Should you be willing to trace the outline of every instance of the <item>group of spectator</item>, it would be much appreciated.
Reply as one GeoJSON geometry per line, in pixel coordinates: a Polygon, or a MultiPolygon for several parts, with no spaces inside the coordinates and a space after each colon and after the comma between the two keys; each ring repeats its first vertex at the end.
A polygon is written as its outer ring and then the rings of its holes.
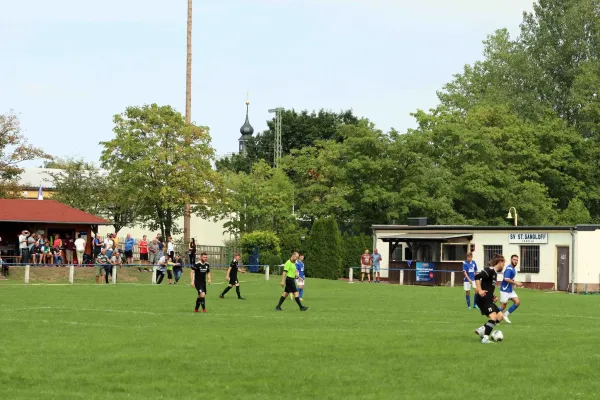
{"type": "MultiPolygon", "coordinates": [[[[139,263],[137,267],[139,272],[156,270],[156,283],[161,284],[166,273],[169,284],[178,284],[186,261],[175,249],[175,245],[171,236],[165,241],[160,233],[150,241],[145,234],[138,242],[128,234],[123,244],[125,261],[129,265],[133,265],[133,249],[136,244],[139,248],[139,263]]],[[[109,277],[112,273],[113,266],[123,267],[123,258],[119,249],[119,243],[116,234],[108,234],[104,240],[98,235],[93,240],[93,256],[96,266],[96,282],[101,283],[103,275],[105,284],[109,282],[109,277]]],[[[195,239],[192,238],[188,245],[189,264],[194,264],[196,259],[196,248],[195,239]]]]}
{"type": "Polygon", "coordinates": [[[81,235],[75,240],[67,233],[64,240],[61,238],[60,234],[56,234],[52,241],[42,234],[34,235],[24,229],[18,237],[20,259],[20,263],[24,264],[45,265],[62,265],[66,264],[71,265],[76,261],[76,264],[82,265],[84,257],[86,242],[81,235]],[[76,255],[76,260],[73,256],[76,255]]]}

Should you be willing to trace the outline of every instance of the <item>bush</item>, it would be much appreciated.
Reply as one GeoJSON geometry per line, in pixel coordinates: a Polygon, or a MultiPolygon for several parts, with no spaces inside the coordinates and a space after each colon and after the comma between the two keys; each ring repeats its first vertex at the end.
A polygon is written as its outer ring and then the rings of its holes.
{"type": "Polygon", "coordinates": [[[277,265],[281,263],[281,252],[279,239],[273,232],[263,231],[256,231],[245,235],[240,239],[240,244],[243,250],[242,258],[245,265],[249,265],[250,255],[253,253],[254,249],[258,249],[259,253],[259,257],[258,261],[260,265],[277,265]]]}
{"type": "Polygon", "coordinates": [[[313,277],[327,279],[337,279],[341,276],[342,260],[342,238],[339,231],[338,226],[334,218],[330,218],[317,219],[314,223],[307,241],[306,250],[306,259],[305,259],[307,275],[313,277]]]}

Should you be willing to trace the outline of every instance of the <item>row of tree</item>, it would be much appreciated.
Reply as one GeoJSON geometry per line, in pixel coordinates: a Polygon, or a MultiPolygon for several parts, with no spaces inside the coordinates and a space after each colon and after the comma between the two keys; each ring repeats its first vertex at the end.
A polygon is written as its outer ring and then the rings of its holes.
{"type": "MultiPolygon", "coordinates": [[[[416,112],[417,129],[384,133],[367,119],[355,116],[351,111],[283,112],[282,123],[283,158],[278,169],[273,168],[274,121],[268,122],[269,128],[249,141],[246,153],[215,161],[208,128],[186,124],[181,114],[167,106],[131,107],[114,118],[114,138],[104,143],[98,167],[79,160],[54,161],[47,166],[61,167],[65,172],[53,175],[59,200],[109,218],[118,228],[138,221],[167,235],[178,233],[177,219],[182,216],[185,202],[195,204],[193,212],[204,217],[227,220],[224,229],[240,237],[255,231],[273,231],[281,241],[281,249],[299,246],[318,218],[333,217],[344,235],[369,234],[371,224],[402,223],[410,216],[428,216],[431,223],[450,224],[499,225],[510,223],[504,218],[510,205],[516,207],[522,224],[574,224],[600,221],[600,19],[598,0],[538,1],[532,13],[525,13],[519,37],[511,38],[506,30],[495,31],[484,43],[484,60],[468,66],[438,93],[440,103],[434,110],[416,112]]],[[[37,149],[18,145],[18,122],[4,115],[0,141],[0,195],[6,196],[19,169],[14,164],[28,157],[46,156],[37,149]],[[3,151],[12,145],[14,157],[3,151]]]]}

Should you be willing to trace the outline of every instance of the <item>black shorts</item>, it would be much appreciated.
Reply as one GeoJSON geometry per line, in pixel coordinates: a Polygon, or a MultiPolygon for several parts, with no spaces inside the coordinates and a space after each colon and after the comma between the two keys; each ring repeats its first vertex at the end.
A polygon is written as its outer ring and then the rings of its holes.
{"type": "Polygon", "coordinates": [[[202,293],[207,294],[206,285],[199,284],[195,284],[195,287],[199,295],[200,294],[202,293]]]}
{"type": "Polygon", "coordinates": [[[294,293],[298,292],[294,278],[286,278],[285,283],[285,287],[284,292],[287,293],[294,293]]]}
{"type": "Polygon", "coordinates": [[[173,271],[171,270],[167,270],[167,273],[168,279],[173,279],[173,271]]]}
{"type": "Polygon", "coordinates": [[[133,256],[133,252],[132,250],[128,250],[128,252],[126,249],[125,254],[126,258],[132,258],[133,256]]]}
{"type": "Polygon", "coordinates": [[[492,313],[496,313],[500,311],[499,310],[496,304],[491,301],[490,301],[483,299],[483,301],[478,302],[477,305],[480,309],[482,315],[488,316],[492,313]]]}
{"type": "Polygon", "coordinates": [[[237,285],[239,283],[237,277],[230,277],[229,284],[230,285],[237,285]]]}
{"type": "Polygon", "coordinates": [[[140,261],[148,261],[148,253],[140,253],[140,261]]]}

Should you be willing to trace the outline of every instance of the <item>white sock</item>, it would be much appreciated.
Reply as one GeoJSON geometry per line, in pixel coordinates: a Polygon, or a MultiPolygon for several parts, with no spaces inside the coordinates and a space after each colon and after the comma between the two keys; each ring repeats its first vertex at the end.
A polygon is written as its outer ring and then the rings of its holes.
{"type": "Polygon", "coordinates": [[[511,315],[509,314],[511,313],[507,311],[504,315],[507,316],[511,315]]]}

